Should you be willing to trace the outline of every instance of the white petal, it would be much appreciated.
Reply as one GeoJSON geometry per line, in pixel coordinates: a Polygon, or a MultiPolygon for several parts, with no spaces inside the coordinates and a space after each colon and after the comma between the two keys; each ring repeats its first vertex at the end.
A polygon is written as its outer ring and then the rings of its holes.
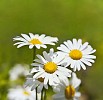
{"type": "Polygon", "coordinates": [[[83,69],[86,70],[86,66],[80,61],[79,62],[80,64],[83,69]]]}
{"type": "Polygon", "coordinates": [[[92,66],[92,64],[86,60],[82,58],[81,61],[87,65],[90,66],[92,66]]]}
{"type": "Polygon", "coordinates": [[[23,46],[27,45],[27,43],[24,43],[20,44],[16,47],[19,48],[23,46]]]}
{"type": "Polygon", "coordinates": [[[43,71],[36,73],[33,77],[34,79],[38,77],[44,73],[43,71]]]}
{"type": "Polygon", "coordinates": [[[67,40],[67,42],[69,46],[71,49],[72,50],[73,49],[73,45],[71,41],[69,40],[67,40]]]}
{"type": "Polygon", "coordinates": [[[37,67],[42,66],[44,65],[37,63],[32,63],[31,66],[39,66],[37,67]]]}
{"type": "Polygon", "coordinates": [[[31,44],[32,45],[29,45],[30,50],[31,49],[35,46],[31,44]]]}
{"type": "Polygon", "coordinates": [[[50,86],[54,85],[54,84],[53,80],[54,82],[52,75],[50,75],[49,78],[49,84],[50,86]]]}
{"type": "Polygon", "coordinates": [[[79,62],[77,61],[76,60],[76,65],[79,72],[81,68],[81,67],[79,62]]]}
{"type": "Polygon", "coordinates": [[[96,56],[92,55],[86,55],[82,57],[86,58],[95,59],[96,59],[96,56]]]}
{"type": "Polygon", "coordinates": [[[78,46],[77,41],[76,39],[73,39],[73,48],[76,49],[77,49],[78,46]]]}
{"type": "Polygon", "coordinates": [[[75,60],[71,60],[71,64],[70,67],[73,68],[74,68],[76,60],[75,62],[75,60]]]}
{"type": "Polygon", "coordinates": [[[58,53],[58,57],[57,55],[53,60],[53,62],[55,62],[57,64],[61,63],[61,61],[65,58],[65,54],[61,53],[58,53]]]}
{"type": "Polygon", "coordinates": [[[76,88],[81,84],[81,80],[77,78],[76,74],[74,73],[72,73],[72,77],[71,82],[74,87],[75,88],[76,88]]]}
{"type": "Polygon", "coordinates": [[[42,60],[36,59],[34,61],[41,64],[45,64],[44,63],[42,60]]]}
{"type": "Polygon", "coordinates": [[[37,88],[37,92],[40,93],[41,92],[43,88],[43,84],[41,83],[37,88]]]}
{"type": "Polygon", "coordinates": [[[72,49],[68,43],[66,42],[63,43],[67,46],[68,50],[72,50],[72,49]]]}
{"type": "Polygon", "coordinates": [[[57,75],[55,74],[53,74],[54,79],[56,83],[60,83],[60,81],[57,75]]]}
{"type": "Polygon", "coordinates": [[[53,95],[53,100],[66,100],[64,95],[61,93],[53,95]]]}
{"type": "Polygon", "coordinates": [[[47,62],[41,55],[37,55],[37,56],[42,62],[46,63],[47,62]]]}
{"type": "Polygon", "coordinates": [[[31,73],[34,73],[39,71],[35,68],[32,68],[31,73]]]}
{"type": "Polygon", "coordinates": [[[86,42],[81,46],[80,50],[82,51],[83,50],[88,46],[88,42],[86,42]]]}
{"type": "Polygon", "coordinates": [[[61,44],[60,47],[56,48],[59,50],[62,49],[62,51],[67,52],[68,54],[69,50],[65,45],[61,44]]]}
{"type": "Polygon", "coordinates": [[[81,96],[81,93],[80,92],[76,92],[75,94],[75,98],[76,96],[77,98],[81,96]]]}
{"type": "Polygon", "coordinates": [[[49,55],[48,55],[46,51],[44,51],[43,54],[44,58],[48,61],[51,62],[52,60],[49,55]]]}
{"type": "Polygon", "coordinates": [[[47,85],[49,77],[48,76],[44,78],[44,84],[47,85]]]}
{"type": "Polygon", "coordinates": [[[36,46],[36,48],[40,49],[40,45],[38,44],[34,45],[36,46]]]}
{"type": "Polygon", "coordinates": [[[25,39],[29,41],[30,39],[30,37],[26,34],[21,34],[25,39]]]}
{"type": "Polygon", "coordinates": [[[13,45],[16,45],[23,44],[27,44],[28,46],[28,43],[26,42],[18,42],[13,45]]]}
{"type": "Polygon", "coordinates": [[[24,38],[20,37],[16,36],[18,37],[13,38],[13,41],[18,41],[27,42],[29,41],[24,38]]]}
{"type": "Polygon", "coordinates": [[[47,48],[47,46],[43,44],[42,43],[41,47],[46,48],[47,48]]]}
{"type": "Polygon", "coordinates": [[[34,39],[34,34],[33,33],[29,33],[31,39],[34,39]]]}
{"type": "Polygon", "coordinates": [[[34,38],[38,39],[40,37],[38,36],[40,35],[36,34],[35,33],[34,38]]]}
{"type": "Polygon", "coordinates": [[[46,34],[43,34],[39,36],[39,39],[42,40],[44,39],[45,35],[46,34]]]}
{"type": "Polygon", "coordinates": [[[32,86],[31,91],[33,91],[37,86],[37,84],[36,84],[32,86]]]}
{"type": "Polygon", "coordinates": [[[78,41],[78,45],[77,49],[81,49],[80,48],[82,44],[82,40],[80,38],[78,41]]]}
{"type": "Polygon", "coordinates": [[[48,89],[48,85],[46,84],[44,84],[45,89],[48,89]]]}

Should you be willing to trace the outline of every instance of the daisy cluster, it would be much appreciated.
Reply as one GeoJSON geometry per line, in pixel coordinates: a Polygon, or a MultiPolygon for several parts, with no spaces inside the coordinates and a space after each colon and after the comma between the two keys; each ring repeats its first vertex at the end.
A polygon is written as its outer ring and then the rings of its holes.
{"type": "MultiPolygon", "coordinates": [[[[96,55],[95,57],[93,54],[96,50],[91,47],[88,42],[82,43],[82,40],[80,39],[73,39],[72,41],[70,40],[64,41],[58,48],[57,46],[57,50],[55,53],[53,48],[50,49],[49,52],[43,51],[43,54],[41,55],[37,54],[36,56],[37,58],[32,61],[34,62],[30,65],[33,66],[29,73],[27,77],[27,80],[25,84],[25,87],[27,87],[31,88],[31,91],[36,90],[37,93],[42,93],[43,89],[48,89],[50,85],[51,86],[56,94],[54,95],[53,96],[53,100],[78,100],[81,94],[78,91],[78,89],[81,83],[81,80],[77,78],[76,71],[80,71],[81,69],[86,70],[87,66],[92,66],[92,63],[94,63],[94,59],[96,59],[96,55]]],[[[13,45],[17,45],[17,48],[19,48],[23,46],[28,45],[30,49],[35,48],[40,49],[40,47],[45,48],[47,48],[47,45],[54,45],[58,42],[58,38],[56,37],[47,36],[44,34],[40,35],[31,33],[27,34],[21,34],[21,36],[18,36],[12,39],[15,41],[18,41],[13,45]]],[[[36,100],[38,100],[37,98],[36,96],[36,100]]]]}
{"type": "MultiPolygon", "coordinates": [[[[28,76],[29,72],[29,65],[25,64],[17,64],[13,66],[13,67],[9,72],[9,79],[11,82],[12,85],[13,83],[12,88],[11,86],[8,90],[7,99],[10,100],[36,100],[36,95],[35,97],[36,93],[35,90],[31,91],[31,89],[29,87],[25,88],[19,83],[17,83],[17,81],[25,78],[27,74],[28,76]]],[[[40,100],[39,97],[38,100],[40,100]]]]}

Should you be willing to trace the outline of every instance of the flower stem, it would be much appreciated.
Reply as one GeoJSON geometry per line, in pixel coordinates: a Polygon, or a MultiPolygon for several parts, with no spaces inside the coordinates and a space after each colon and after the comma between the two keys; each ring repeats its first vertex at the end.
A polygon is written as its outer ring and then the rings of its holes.
{"type": "Polygon", "coordinates": [[[33,52],[33,61],[35,59],[36,53],[36,47],[34,45],[33,52]]]}
{"type": "Polygon", "coordinates": [[[41,100],[43,100],[44,91],[44,87],[41,92],[41,100]]]}
{"type": "Polygon", "coordinates": [[[36,100],[38,100],[37,90],[37,86],[36,89],[36,100]]]}
{"type": "Polygon", "coordinates": [[[44,86],[41,92],[41,100],[46,100],[46,88],[45,90],[44,86]]]}
{"type": "Polygon", "coordinates": [[[44,87],[44,100],[48,99],[45,97],[47,97],[46,90],[44,87]]]}
{"type": "MultiPolygon", "coordinates": [[[[36,55],[36,47],[34,45],[33,50],[33,63],[36,55]]],[[[37,86],[36,89],[36,100],[38,100],[37,91],[37,86]]]]}

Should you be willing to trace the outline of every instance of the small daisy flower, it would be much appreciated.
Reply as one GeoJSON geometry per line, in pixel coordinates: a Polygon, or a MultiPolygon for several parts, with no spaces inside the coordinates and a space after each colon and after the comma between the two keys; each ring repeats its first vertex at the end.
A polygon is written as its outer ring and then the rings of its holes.
{"type": "Polygon", "coordinates": [[[92,63],[94,63],[94,60],[92,60],[96,58],[96,56],[92,55],[96,50],[92,50],[94,49],[87,43],[89,42],[84,42],[86,43],[82,44],[82,40],[80,38],[79,40],[73,39],[73,42],[72,42],[69,40],[68,39],[65,43],[64,41],[64,44],[61,44],[60,47],[57,47],[58,51],[59,49],[58,53],[62,54],[60,55],[65,55],[65,60],[63,61],[67,62],[67,66],[69,66],[70,64],[71,69],[72,67],[74,71],[78,70],[79,71],[82,67],[85,71],[86,69],[86,64],[88,66],[92,66],[92,63]]]}
{"type": "Polygon", "coordinates": [[[9,89],[8,96],[7,94],[8,100],[36,100],[36,94],[35,90],[33,91],[32,91],[28,88],[24,88],[20,86],[15,87],[17,88],[13,88],[9,89]]]}
{"type": "Polygon", "coordinates": [[[58,55],[56,56],[54,52],[53,54],[49,52],[50,53],[48,53],[44,51],[43,54],[44,57],[40,56],[42,55],[37,55],[38,59],[33,60],[37,63],[31,63],[33,64],[31,65],[36,67],[32,68],[31,73],[33,74],[34,72],[33,78],[34,80],[42,77],[44,80],[44,85],[50,84],[49,85],[51,86],[55,84],[55,82],[59,83],[60,82],[59,80],[59,76],[61,77],[65,77],[63,76],[67,77],[71,77],[71,70],[70,70],[66,68],[61,66],[62,60],[64,57],[62,59],[62,57],[58,55]],[[53,55],[54,53],[54,57],[53,55]]]}
{"type": "Polygon", "coordinates": [[[33,75],[28,75],[27,78],[27,80],[25,84],[25,87],[31,87],[31,91],[35,89],[36,89],[37,86],[37,93],[40,93],[42,91],[43,87],[47,89],[48,89],[48,85],[46,85],[48,84],[44,85],[44,78],[41,77],[37,79],[33,79],[33,75]]]}
{"type": "Polygon", "coordinates": [[[40,36],[37,34],[33,35],[35,34],[29,33],[29,35],[25,34],[21,34],[21,36],[18,36],[12,39],[15,41],[19,41],[13,45],[18,45],[17,48],[19,48],[26,45],[29,45],[30,50],[31,49],[35,46],[36,48],[40,49],[40,47],[47,48],[46,44],[52,45],[56,45],[55,44],[58,40],[58,38],[57,37],[45,36],[45,34],[40,35],[40,36]]]}
{"type": "Polygon", "coordinates": [[[9,72],[11,82],[12,81],[16,80],[20,77],[18,76],[25,76],[29,74],[29,66],[25,64],[16,64],[9,72]]]}
{"type": "Polygon", "coordinates": [[[54,95],[53,96],[53,100],[78,100],[81,95],[79,91],[78,93],[78,88],[81,82],[81,80],[77,78],[75,72],[74,74],[73,72],[72,77],[70,81],[66,78],[60,80],[62,81],[55,87],[54,88],[54,92],[58,93],[54,95]]]}

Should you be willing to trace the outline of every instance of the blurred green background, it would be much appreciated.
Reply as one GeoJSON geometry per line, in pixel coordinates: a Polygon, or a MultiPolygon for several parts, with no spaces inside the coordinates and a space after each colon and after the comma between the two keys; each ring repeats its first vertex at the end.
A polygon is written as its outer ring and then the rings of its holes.
{"type": "MultiPolygon", "coordinates": [[[[103,0],[0,0],[0,100],[6,100],[6,96],[7,90],[10,86],[8,79],[9,75],[8,76],[8,71],[12,68],[15,63],[23,63],[30,64],[32,61],[32,50],[28,49],[28,47],[23,47],[19,49],[15,48],[17,47],[12,45],[15,43],[12,40],[12,38],[23,33],[27,33],[31,32],[40,34],[44,33],[47,35],[54,36],[59,38],[59,42],[58,43],[54,48],[64,41],[68,39],[77,38],[82,38],[84,42],[87,41],[97,50],[95,54],[97,57],[95,64],[92,65],[94,66],[85,71],[77,72],[82,74],[80,76],[83,81],[82,84],[82,90],[81,88],[82,93],[86,95],[87,96],[87,100],[103,100],[103,60],[102,62],[103,56],[103,0]]],[[[37,53],[42,53],[43,49],[37,51],[37,53]]],[[[50,48],[54,46],[52,46],[47,47],[50,48]]]]}

